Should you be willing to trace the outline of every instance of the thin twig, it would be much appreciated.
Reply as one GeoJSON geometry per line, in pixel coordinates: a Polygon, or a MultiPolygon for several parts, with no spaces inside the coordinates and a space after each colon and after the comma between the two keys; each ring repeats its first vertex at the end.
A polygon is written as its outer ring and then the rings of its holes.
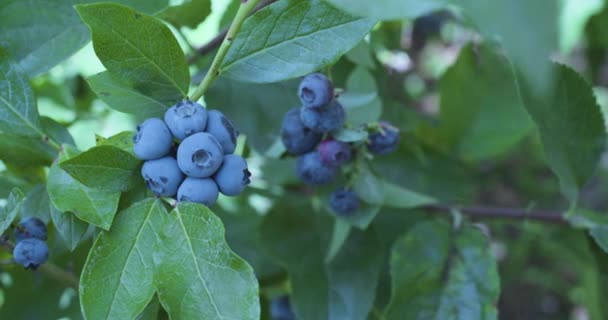
{"type": "MultiPolygon", "coordinates": [[[[193,52],[188,58],[188,63],[191,64],[195,63],[198,59],[218,48],[226,36],[228,32],[228,28],[226,28],[205,44],[200,47],[193,52]]],[[[277,1],[278,0],[264,0],[256,8],[255,7],[251,13],[252,14],[265,7],[277,1]]]]}
{"type": "Polygon", "coordinates": [[[563,224],[567,224],[569,223],[564,217],[562,213],[556,211],[542,210],[529,210],[518,208],[486,207],[481,206],[463,207],[451,206],[443,204],[436,204],[423,207],[424,210],[441,213],[447,213],[453,210],[457,210],[465,215],[482,218],[499,218],[510,219],[533,220],[551,223],[563,224]]]}

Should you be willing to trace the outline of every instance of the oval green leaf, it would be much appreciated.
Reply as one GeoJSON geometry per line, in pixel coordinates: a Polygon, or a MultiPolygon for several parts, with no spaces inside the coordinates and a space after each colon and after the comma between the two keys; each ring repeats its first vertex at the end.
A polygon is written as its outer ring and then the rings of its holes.
{"type": "Polygon", "coordinates": [[[332,63],[356,45],[368,33],[375,23],[373,19],[359,18],[345,13],[320,0],[281,0],[259,11],[245,21],[240,32],[234,41],[221,68],[222,75],[242,81],[259,83],[274,82],[305,75],[332,63]]]}

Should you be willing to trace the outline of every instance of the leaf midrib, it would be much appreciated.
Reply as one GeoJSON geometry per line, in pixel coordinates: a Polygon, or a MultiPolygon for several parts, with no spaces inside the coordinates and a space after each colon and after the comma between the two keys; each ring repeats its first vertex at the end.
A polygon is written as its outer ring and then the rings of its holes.
{"type": "Polygon", "coordinates": [[[198,262],[197,257],[194,251],[193,246],[186,228],[183,222],[179,209],[176,209],[176,215],[187,241],[189,250],[193,259],[197,272],[198,277],[201,281],[206,292],[210,299],[210,301],[213,306],[216,313],[220,319],[223,318],[209,289],[205,280],[202,275],[200,271],[200,267],[198,262]]]}
{"type": "MultiPolygon", "coordinates": [[[[268,46],[261,47],[260,49],[252,51],[240,57],[233,61],[228,64],[222,66],[221,71],[225,71],[229,69],[234,65],[240,61],[248,60],[260,54],[262,54],[269,50],[271,50],[275,48],[296,40],[307,37],[313,34],[331,30],[335,28],[340,27],[347,24],[353,23],[364,20],[368,20],[365,18],[360,18],[348,21],[340,24],[334,25],[328,28],[324,29],[318,29],[306,34],[298,35],[292,38],[286,39],[275,44],[268,46]]],[[[249,42],[249,37],[243,41],[249,42]]]]}
{"type": "Polygon", "coordinates": [[[18,112],[17,111],[10,102],[5,99],[3,98],[5,97],[0,96],[0,101],[7,106],[7,109],[17,116],[19,118],[26,124],[36,132],[42,136],[43,134],[41,130],[26,118],[18,112]]]}
{"type": "Polygon", "coordinates": [[[150,207],[146,216],[142,221],[142,222],[135,237],[131,247],[129,249],[125,263],[123,268],[121,269],[120,274],[116,288],[113,292],[114,292],[112,299],[107,311],[106,318],[108,318],[111,313],[113,309],[114,303],[117,297],[117,293],[118,289],[121,285],[122,279],[124,275],[124,271],[126,270],[126,266],[131,257],[131,255],[139,239],[146,224],[155,208],[157,204],[157,201],[154,201],[150,207]]]}

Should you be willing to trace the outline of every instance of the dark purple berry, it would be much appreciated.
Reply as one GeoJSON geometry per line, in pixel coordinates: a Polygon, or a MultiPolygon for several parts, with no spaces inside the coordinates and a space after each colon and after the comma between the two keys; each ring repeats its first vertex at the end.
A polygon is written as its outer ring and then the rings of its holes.
{"type": "Polygon", "coordinates": [[[300,108],[296,108],[288,111],[285,115],[282,123],[281,136],[282,141],[287,151],[292,154],[297,155],[301,155],[314,149],[316,145],[322,140],[322,134],[313,131],[303,125],[300,119],[300,108]]]}
{"type": "Polygon", "coordinates": [[[399,140],[399,130],[387,122],[381,122],[379,131],[370,135],[368,139],[367,147],[370,152],[375,154],[382,155],[387,154],[393,152],[397,148],[399,140]]]}
{"type": "Polygon", "coordinates": [[[320,185],[329,183],[334,180],[337,170],[335,167],[329,166],[322,163],[318,151],[313,151],[303,155],[298,158],[296,168],[296,173],[299,179],[306,184],[315,185],[320,185]]]}
{"type": "Polygon", "coordinates": [[[299,86],[298,95],[304,107],[316,109],[325,107],[334,97],[334,89],[330,80],[324,75],[320,73],[313,73],[304,77],[299,86]]]}
{"type": "Polygon", "coordinates": [[[337,215],[342,216],[349,216],[356,212],[360,206],[360,201],[356,193],[352,191],[343,189],[338,189],[333,192],[330,197],[330,207],[337,215]]]}
{"type": "Polygon", "coordinates": [[[29,238],[21,241],[17,243],[13,251],[13,258],[15,262],[22,265],[27,269],[36,269],[40,265],[48,260],[49,253],[47,244],[43,241],[39,239],[35,238],[29,238]]]}
{"type": "Polygon", "coordinates": [[[333,100],[327,107],[319,109],[305,108],[301,108],[300,115],[300,119],[305,127],[307,127],[316,132],[325,133],[333,131],[342,128],[345,123],[346,115],[344,108],[337,100],[333,100]]]}
{"type": "Polygon", "coordinates": [[[319,146],[318,149],[321,161],[325,164],[329,166],[339,166],[348,162],[351,160],[353,152],[351,146],[347,143],[331,139],[322,142],[319,146]]]}
{"type": "Polygon", "coordinates": [[[45,223],[37,217],[25,217],[19,222],[19,227],[15,229],[15,236],[17,242],[30,238],[34,238],[42,240],[47,240],[47,229],[45,223]]]}

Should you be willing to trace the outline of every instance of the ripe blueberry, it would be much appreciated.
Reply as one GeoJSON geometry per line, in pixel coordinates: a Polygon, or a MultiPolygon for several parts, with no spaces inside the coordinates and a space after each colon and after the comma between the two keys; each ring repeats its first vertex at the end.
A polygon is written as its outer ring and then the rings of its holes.
{"type": "Polygon", "coordinates": [[[337,100],[333,100],[327,107],[318,109],[306,108],[301,108],[300,114],[300,118],[304,126],[308,127],[314,131],[324,133],[332,131],[341,128],[344,124],[346,116],[344,108],[337,100]]]}
{"type": "Polygon", "coordinates": [[[298,95],[304,107],[316,109],[325,107],[333,98],[334,94],[334,89],[330,80],[324,75],[320,73],[313,73],[304,77],[299,86],[298,95]]]}
{"type": "Polygon", "coordinates": [[[16,241],[18,242],[28,238],[34,238],[42,240],[47,240],[47,229],[45,223],[37,217],[26,217],[21,220],[19,224],[19,228],[15,228],[15,233],[16,241]]]}
{"type": "Polygon", "coordinates": [[[318,149],[321,161],[325,164],[329,166],[339,166],[346,163],[351,160],[352,156],[352,150],[351,146],[347,143],[331,139],[322,142],[319,146],[318,149]]]}
{"type": "Polygon", "coordinates": [[[167,126],[175,138],[182,140],[189,136],[198,132],[202,132],[206,128],[207,122],[207,110],[201,105],[192,101],[181,101],[167,110],[164,117],[164,120],[167,126]]]}
{"type": "Polygon", "coordinates": [[[397,148],[399,140],[399,130],[387,122],[381,122],[379,131],[370,135],[368,139],[367,148],[372,153],[381,155],[391,153],[397,148]]]}
{"type": "Polygon", "coordinates": [[[282,141],[287,151],[292,154],[297,155],[303,154],[312,150],[320,141],[322,137],[322,134],[313,131],[303,125],[300,119],[300,108],[296,108],[288,111],[285,115],[282,123],[281,136],[282,141]]]}
{"type": "Polygon", "coordinates": [[[166,156],[170,151],[172,144],[172,136],[169,130],[163,121],[157,118],[149,118],[139,125],[137,127],[137,131],[133,138],[135,155],[142,160],[148,160],[157,159],[166,156]]]}
{"type": "Polygon", "coordinates": [[[298,158],[296,166],[296,174],[300,180],[307,184],[316,185],[326,184],[333,181],[337,171],[335,167],[328,166],[322,163],[318,151],[313,151],[303,155],[298,158]]]}
{"type": "Polygon", "coordinates": [[[222,113],[216,110],[212,110],[208,112],[208,116],[207,127],[206,132],[213,135],[220,143],[222,147],[225,154],[230,154],[234,152],[236,145],[236,140],[238,133],[235,129],[232,122],[222,113]]]}
{"type": "Polygon", "coordinates": [[[225,155],[221,166],[213,177],[219,189],[224,195],[231,196],[235,196],[242,192],[249,183],[251,174],[248,170],[246,161],[240,156],[232,154],[233,155],[225,155]]]}
{"type": "Polygon", "coordinates": [[[184,139],[178,147],[177,156],[177,162],[182,172],[191,177],[200,178],[204,178],[209,177],[215,173],[222,163],[224,153],[222,147],[217,139],[211,134],[204,132],[199,132],[184,139]]]}
{"type": "Polygon", "coordinates": [[[360,201],[356,193],[352,191],[343,189],[338,189],[333,192],[330,197],[330,206],[333,211],[340,216],[348,216],[352,215],[356,211],[357,211],[360,205],[360,201]]]}
{"type": "Polygon", "coordinates": [[[21,241],[17,243],[14,249],[13,254],[13,258],[15,262],[22,265],[27,269],[31,268],[35,269],[44,262],[48,260],[48,255],[49,253],[47,244],[43,241],[39,239],[35,238],[29,238],[21,241]]]}
{"type": "Polygon", "coordinates": [[[295,315],[293,312],[288,296],[281,296],[276,298],[271,301],[270,311],[271,319],[276,320],[295,320],[295,315]]]}
{"type": "Polygon", "coordinates": [[[188,177],[183,181],[178,190],[177,195],[177,200],[181,202],[193,202],[203,204],[209,207],[215,203],[219,194],[218,188],[215,182],[209,178],[203,178],[203,179],[188,177]]]}
{"type": "Polygon", "coordinates": [[[180,170],[175,159],[169,156],[158,159],[145,161],[141,169],[141,173],[149,189],[157,196],[172,196],[176,194],[179,186],[185,177],[180,170]]]}

